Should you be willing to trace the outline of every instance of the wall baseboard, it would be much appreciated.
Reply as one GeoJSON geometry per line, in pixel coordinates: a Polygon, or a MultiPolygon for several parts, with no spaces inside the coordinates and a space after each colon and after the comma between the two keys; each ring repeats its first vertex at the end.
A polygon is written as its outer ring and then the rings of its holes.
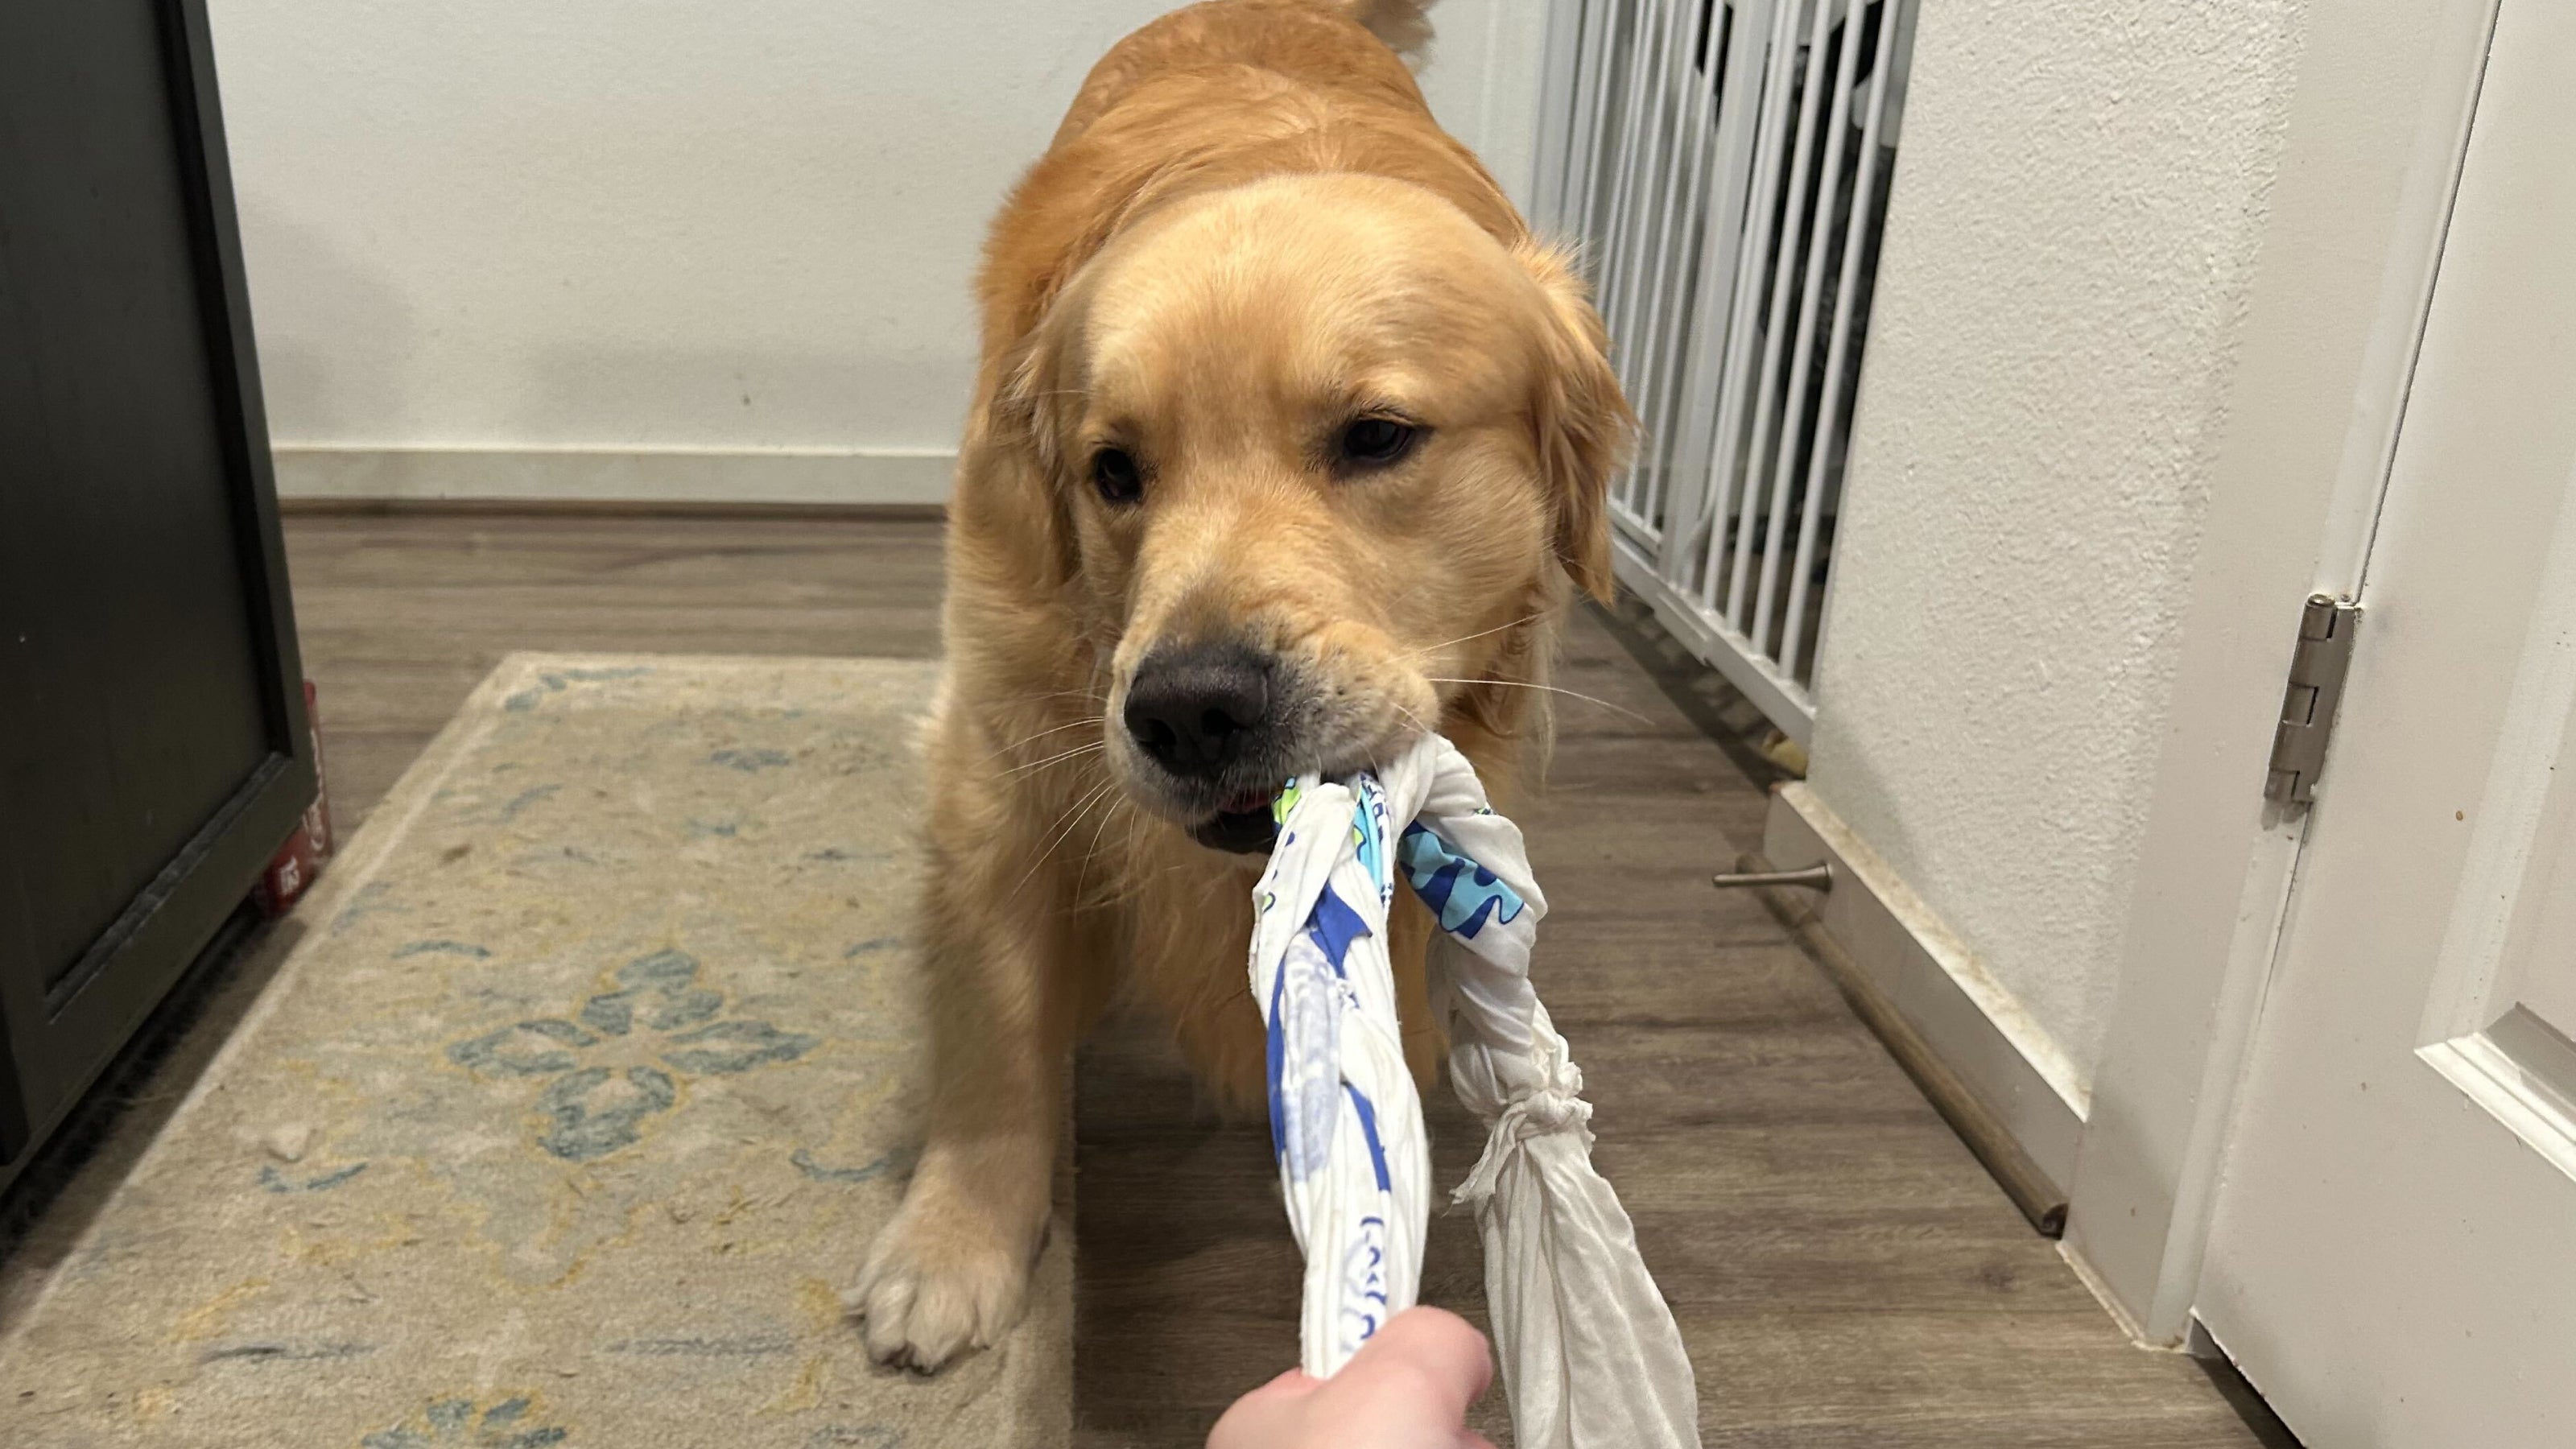
{"type": "Polygon", "coordinates": [[[957,455],[946,450],[663,450],[347,447],[284,444],[273,451],[280,500],[437,500],[491,502],[576,501],[635,504],[881,505],[932,506],[946,503],[957,455]]]}
{"type": "Polygon", "coordinates": [[[1783,869],[1830,863],[1836,883],[1813,908],[1815,922],[1860,980],[1855,984],[1874,994],[2004,1137],[2009,1151],[1990,1154],[1946,1106],[1945,1113],[1987,1160],[2017,1152],[2041,1179],[2027,1190],[2064,1205],[2090,1103],[2070,1058],[2049,1034],[1974,959],[1864,841],[1855,836],[1803,783],[1791,782],[1775,792],[1765,824],[1763,856],[1783,869]]]}

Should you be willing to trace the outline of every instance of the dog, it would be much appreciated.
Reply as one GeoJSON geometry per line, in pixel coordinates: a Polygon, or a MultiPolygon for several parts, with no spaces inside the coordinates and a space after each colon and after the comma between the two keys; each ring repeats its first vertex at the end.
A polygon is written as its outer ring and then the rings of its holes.
{"type": "MultiPolygon", "coordinates": [[[[1557,620],[1578,589],[1605,600],[1614,592],[1605,490],[1635,428],[1587,294],[1563,255],[1539,243],[1475,156],[1437,127],[1399,50],[1428,37],[1423,5],[1396,0],[1211,0],[1153,21],[1106,54],[992,227],[979,279],[982,355],[948,519],[945,676],[923,735],[929,787],[919,936],[931,1030],[926,1140],[900,1209],[872,1246],[850,1298],[872,1358],[928,1373],[1011,1326],[1049,1218],[1071,1046],[1115,997],[1159,1008],[1193,1068],[1223,1102],[1263,1102],[1264,1027],[1246,982],[1252,891],[1270,836],[1269,799],[1294,774],[1353,771],[1438,728],[1462,748],[1499,801],[1546,743],[1545,681],[1557,620]]],[[[1410,1064],[1427,1088],[1443,1049],[1424,984],[1429,917],[1406,897],[1389,929],[1410,1064]]]]}

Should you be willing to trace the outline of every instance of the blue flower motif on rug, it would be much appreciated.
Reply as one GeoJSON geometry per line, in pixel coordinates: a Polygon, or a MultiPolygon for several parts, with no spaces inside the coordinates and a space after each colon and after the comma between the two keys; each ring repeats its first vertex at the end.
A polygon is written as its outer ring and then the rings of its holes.
{"type": "Polygon", "coordinates": [[[565,1442],[570,1432],[561,1426],[528,1424],[527,1419],[533,1401],[523,1394],[503,1400],[477,1412],[475,1400],[459,1397],[436,1400],[404,1424],[366,1435],[360,1442],[362,1449],[540,1449],[565,1442]]]}
{"type": "Polygon", "coordinates": [[[677,1076],[733,1075],[800,1057],[820,1040],[754,1019],[716,1020],[725,1005],[722,993],[695,984],[700,963],[685,952],[669,948],[635,959],[615,972],[616,989],[589,997],[571,1019],[548,1017],[522,1021],[447,1047],[448,1060],[482,1075],[552,1078],[534,1103],[545,1124],[536,1141],[546,1152],[569,1161],[593,1161],[639,1140],[644,1122],[673,1107],[679,1097],[677,1076]],[[660,1064],[597,1060],[613,1040],[643,1041],[660,1064]]]}

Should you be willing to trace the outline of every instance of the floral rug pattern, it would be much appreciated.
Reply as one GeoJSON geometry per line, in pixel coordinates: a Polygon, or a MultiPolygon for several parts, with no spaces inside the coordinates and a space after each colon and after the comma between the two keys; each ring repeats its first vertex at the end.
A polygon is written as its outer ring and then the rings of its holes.
{"type": "Polygon", "coordinates": [[[935,667],[913,662],[515,656],[484,683],[281,929],[293,951],[260,1002],[23,1320],[0,1341],[0,1442],[64,1449],[141,1445],[362,1449],[868,1445],[880,1449],[1063,1445],[1070,1424],[1070,1232],[1052,1233],[1025,1322],[999,1347],[928,1381],[870,1366],[836,1296],[897,1198],[911,1158],[919,1045],[905,934],[919,788],[910,737],[935,667]]]}

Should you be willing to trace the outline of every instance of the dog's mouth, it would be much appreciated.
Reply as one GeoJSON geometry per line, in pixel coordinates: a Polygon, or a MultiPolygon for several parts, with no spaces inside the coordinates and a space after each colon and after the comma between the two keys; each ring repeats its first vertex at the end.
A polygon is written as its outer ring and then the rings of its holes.
{"type": "Polygon", "coordinates": [[[1190,828],[1191,837],[1203,846],[1231,853],[1251,855],[1268,853],[1275,839],[1277,829],[1270,806],[1275,792],[1246,792],[1224,802],[1213,816],[1190,828]]]}

